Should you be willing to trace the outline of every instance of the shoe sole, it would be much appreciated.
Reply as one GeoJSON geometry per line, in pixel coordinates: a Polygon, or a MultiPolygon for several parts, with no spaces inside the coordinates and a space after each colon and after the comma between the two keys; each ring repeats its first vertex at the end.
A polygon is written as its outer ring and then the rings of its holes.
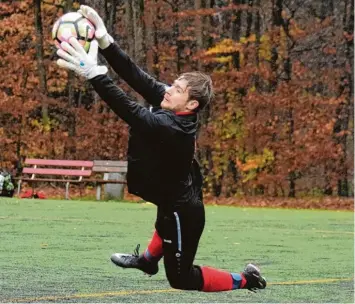
{"type": "Polygon", "coordinates": [[[258,278],[259,278],[260,288],[257,289],[265,289],[267,285],[267,283],[265,278],[261,276],[260,272],[260,268],[253,264],[249,264],[246,266],[246,270],[249,266],[249,268],[253,268],[257,273],[258,274],[253,273],[254,276],[258,278]]]}
{"type": "Polygon", "coordinates": [[[149,276],[150,276],[154,275],[158,273],[158,269],[154,272],[146,272],[142,269],[137,267],[130,267],[125,265],[120,262],[119,258],[123,256],[127,256],[127,254],[121,254],[115,253],[117,254],[112,254],[110,260],[111,258],[112,263],[113,263],[117,266],[126,269],[130,268],[133,269],[137,269],[141,271],[145,274],[149,276]]]}

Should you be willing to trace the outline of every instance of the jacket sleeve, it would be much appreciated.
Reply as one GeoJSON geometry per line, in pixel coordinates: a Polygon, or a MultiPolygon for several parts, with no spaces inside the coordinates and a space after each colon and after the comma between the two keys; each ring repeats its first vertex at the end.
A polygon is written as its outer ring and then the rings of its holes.
{"type": "Polygon", "coordinates": [[[145,72],[135,64],[132,60],[116,43],[112,43],[109,47],[100,51],[110,65],[114,70],[122,79],[126,81],[128,85],[141,95],[147,102],[153,106],[160,106],[160,104],[163,99],[166,89],[166,85],[158,81],[154,78],[145,72]]]}
{"type": "Polygon", "coordinates": [[[170,139],[175,132],[173,127],[174,123],[173,119],[168,115],[160,114],[162,115],[156,115],[152,113],[146,108],[136,103],[106,75],[99,75],[90,80],[95,90],[99,95],[118,116],[131,126],[132,130],[150,137],[153,137],[157,139],[170,139]]]}

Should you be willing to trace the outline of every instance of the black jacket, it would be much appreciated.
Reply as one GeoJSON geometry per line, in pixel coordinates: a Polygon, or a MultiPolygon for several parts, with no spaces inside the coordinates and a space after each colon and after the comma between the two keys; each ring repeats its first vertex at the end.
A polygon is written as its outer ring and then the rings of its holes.
{"type": "MultiPolygon", "coordinates": [[[[201,198],[202,179],[198,163],[194,160],[195,140],[198,122],[197,114],[179,115],[171,111],[160,109],[153,112],[131,100],[107,75],[100,75],[91,80],[94,89],[116,114],[130,125],[130,134],[128,152],[128,167],[127,180],[129,192],[161,206],[165,205],[176,206],[192,202],[201,198]]],[[[134,64],[131,60],[116,44],[112,44],[102,52],[106,59],[113,68],[130,86],[144,97],[147,102],[154,106],[159,106],[165,93],[166,86],[151,77],[134,64]]]]}

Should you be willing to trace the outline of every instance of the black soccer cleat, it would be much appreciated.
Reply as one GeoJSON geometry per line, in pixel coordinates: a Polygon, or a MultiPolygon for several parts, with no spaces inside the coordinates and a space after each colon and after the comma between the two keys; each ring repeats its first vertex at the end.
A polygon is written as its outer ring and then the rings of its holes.
{"type": "Polygon", "coordinates": [[[243,287],[255,293],[257,289],[265,289],[265,288],[267,284],[265,278],[261,276],[259,268],[253,264],[248,264],[245,269],[244,268],[243,274],[246,280],[246,285],[243,287]]]}
{"type": "Polygon", "coordinates": [[[157,263],[149,262],[149,261],[145,259],[143,255],[139,255],[139,249],[140,245],[138,244],[133,254],[117,253],[112,254],[111,259],[112,262],[116,265],[123,268],[135,268],[140,270],[146,274],[150,276],[157,274],[159,270],[158,264],[157,263]]]}

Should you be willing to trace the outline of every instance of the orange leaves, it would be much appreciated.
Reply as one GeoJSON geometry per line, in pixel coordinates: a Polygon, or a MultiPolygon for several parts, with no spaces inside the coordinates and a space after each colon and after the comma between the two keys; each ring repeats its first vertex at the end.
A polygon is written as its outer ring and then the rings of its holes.
{"type": "Polygon", "coordinates": [[[327,46],[322,50],[325,54],[330,55],[335,55],[337,53],[337,49],[334,47],[327,46]]]}
{"type": "MultiPolygon", "coordinates": [[[[353,34],[346,31],[343,23],[336,20],[337,14],[324,20],[318,19],[302,8],[291,15],[292,4],[289,9],[284,6],[281,15],[284,25],[274,25],[271,1],[254,1],[252,5],[228,5],[232,1],[219,1],[220,7],[196,9],[194,1],[157,1],[144,1],[145,49],[137,48],[136,42],[140,35],[134,27],[130,31],[127,13],[121,1],[117,6],[114,34],[118,35],[122,48],[161,81],[169,83],[181,72],[201,69],[212,76],[216,97],[210,105],[210,109],[199,136],[199,148],[206,171],[206,182],[211,188],[220,186],[233,192],[253,193],[256,186],[266,190],[274,187],[276,195],[284,193],[282,187],[289,182],[289,174],[295,172],[297,181],[314,175],[317,185],[321,185],[325,177],[337,177],[340,157],[345,150],[338,142],[349,136],[353,123],[350,118],[346,129],[347,110],[352,99],[350,89],[351,61],[345,49],[353,42],[353,34]]],[[[94,97],[90,88],[74,77],[69,80],[67,71],[57,68],[50,32],[53,22],[62,12],[63,0],[47,0],[42,3],[43,14],[44,62],[48,92],[53,98],[38,94],[38,75],[36,59],[33,0],[0,2],[0,110],[4,123],[1,135],[9,143],[19,143],[25,153],[47,156],[53,152],[56,156],[71,153],[70,157],[88,158],[93,157],[122,158],[126,150],[128,133],[126,125],[108,110],[106,106],[94,97]],[[48,105],[50,124],[44,127],[41,120],[41,103],[48,105]]],[[[320,9],[319,0],[314,9],[320,9]]],[[[80,2],[74,1],[74,10],[80,2]]],[[[13,144],[8,149],[16,148],[13,144]]]]}
{"type": "Polygon", "coordinates": [[[290,22],[290,26],[289,33],[291,37],[295,40],[300,39],[306,36],[307,34],[308,33],[304,30],[300,28],[300,27],[294,19],[291,19],[290,22]]]}
{"type": "Polygon", "coordinates": [[[248,171],[252,169],[257,169],[261,163],[261,162],[256,159],[247,161],[247,163],[243,164],[238,158],[236,163],[240,171],[244,172],[248,171]]]}
{"type": "Polygon", "coordinates": [[[241,161],[238,157],[236,160],[236,164],[243,177],[243,182],[247,182],[253,179],[257,178],[258,174],[262,172],[264,170],[272,165],[275,159],[274,157],[274,153],[268,149],[264,149],[262,154],[254,154],[248,155],[244,157],[245,161],[241,161]]]}
{"type": "Polygon", "coordinates": [[[343,32],[343,35],[348,42],[349,40],[349,42],[354,40],[354,33],[343,32]]]}

